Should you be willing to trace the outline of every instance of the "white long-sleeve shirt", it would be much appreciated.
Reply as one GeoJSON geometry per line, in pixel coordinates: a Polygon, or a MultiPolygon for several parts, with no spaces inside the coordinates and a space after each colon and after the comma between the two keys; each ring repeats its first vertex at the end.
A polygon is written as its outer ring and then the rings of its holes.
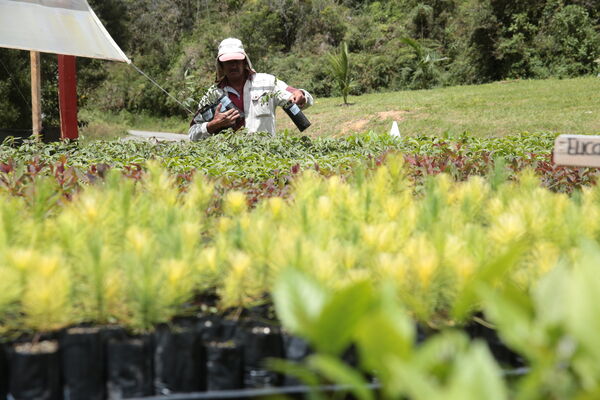
{"type": "MultiPolygon", "coordinates": [[[[268,132],[274,135],[276,131],[275,120],[275,111],[277,106],[283,106],[292,97],[292,93],[288,91],[288,85],[284,82],[275,78],[273,75],[261,73],[254,73],[249,76],[245,83],[243,90],[243,99],[245,119],[245,126],[249,132],[268,132]]],[[[210,120],[198,112],[193,120],[188,132],[190,140],[197,141],[208,137],[211,135],[207,130],[207,125],[210,120]]],[[[208,90],[199,103],[199,109],[215,101],[217,97],[215,93],[219,88],[215,85],[208,90]]],[[[314,104],[314,98],[306,91],[301,88],[306,98],[306,103],[302,108],[306,108],[314,104]]],[[[226,85],[222,90],[239,95],[236,90],[226,85]]]]}

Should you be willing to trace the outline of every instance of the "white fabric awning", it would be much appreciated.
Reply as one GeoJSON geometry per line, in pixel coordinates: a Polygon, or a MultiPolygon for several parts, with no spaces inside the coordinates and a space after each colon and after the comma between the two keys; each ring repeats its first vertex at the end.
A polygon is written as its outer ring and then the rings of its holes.
{"type": "Polygon", "coordinates": [[[11,48],[42,52],[119,61],[129,63],[131,62],[111,37],[88,4],[86,0],[0,0],[0,47],[11,48]]]}

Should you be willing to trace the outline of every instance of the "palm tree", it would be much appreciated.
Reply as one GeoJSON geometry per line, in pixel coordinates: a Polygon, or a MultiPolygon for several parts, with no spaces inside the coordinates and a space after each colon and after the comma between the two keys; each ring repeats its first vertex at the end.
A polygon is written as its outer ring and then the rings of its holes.
{"type": "Polygon", "coordinates": [[[350,73],[350,66],[348,48],[347,44],[344,42],[340,45],[339,54],[332,53],[327,55],[330,67],[334,80],[341,92],[344,101],[344,105],[348,105],[347,98],[351,89],[354,85],[350,73]]]}
{"type": "Polygon", "coordinates": [[[414,89],[425,89],[433,87],[438,81],[440,77],[440,71],[437,67],[437,64],[448,59],[447,57],[439,57],[428,49],[415,40],[407,37],[401,39],[401,41],[412,48],[415,56],[415,60],[411,64],[403,69],[403,74],[406,80],[410,82],[410,87],[414,89]]]}

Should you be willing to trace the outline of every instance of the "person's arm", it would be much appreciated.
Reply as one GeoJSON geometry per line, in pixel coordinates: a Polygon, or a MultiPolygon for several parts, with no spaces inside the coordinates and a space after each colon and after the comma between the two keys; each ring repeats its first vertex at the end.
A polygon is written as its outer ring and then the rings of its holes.
{"type": "Polygon", "coordinates": [[[231,109],[224,112],[220,112],[222,104],[219,104],[216,109],[214,118],[206,124],[206,129],[209,134],[219,133],[218,132],[224,129],[233,127],[240,115],[237,109],[231,109]]]}
{"type": "Polygon", "coordinates": [[[189,139],[192,141],[197,141],[205,138],[209,136],[207,129],[208,122],[204,121],[199,111],[198,111],[194,117],[190,125],[188,132],[189,139]]]}
{"type": "Polygon", "coordinates": [[[206,105],[211,104],[211,100],[214,100],[216,91],[215,87],[208,90],[199,103],[199,109],[190,124],[188,135],[191,141],[197,141],[208,137],[219,132],[224,129],[234,126],[235,122],[240,116],[238,110],[231,110],[224,112],[220,112],[221,105],[219,104],[216,109],[213,117],[209,120],[204,117],[200,111],[206,105]]]}
{"type": "Polygon", "coordinates": [[[314,100],[311,94],[307,91],[303,89],[297,89],[288,85],[284,82],[280,80],[276,80],[276,91],[279,93],[278,100],[280,106],[284,105],[289,99],[303,109],[307,108],[314,104],[314,100]]]}
{"type": "Polygon", "coordinates": [[[199,104],[198,109],[191,122],[188,131],[188,136],[191,141],[197,141],[205,138],[210,135],[207,129],[207,125],[209,121],[206,120],[200,111],[208,104],[211,97],[213,88],[211,86],[207,91],[200,100],[199,104]]]}

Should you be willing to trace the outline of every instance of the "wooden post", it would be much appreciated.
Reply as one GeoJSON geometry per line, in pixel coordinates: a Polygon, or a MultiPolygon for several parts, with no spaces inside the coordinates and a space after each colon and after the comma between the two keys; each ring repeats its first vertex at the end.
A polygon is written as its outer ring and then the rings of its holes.
{"type": "Polygon", "coordinates": [[[40,53],[35,51],[30,51],[31,77],[31,90],[32,112],[32,135],[37,136],[41,135],[42,127],[41,95],[41,72],[40,53]]]}
{"type": "Polygon", "coordinates": [[[59,102],[60,112],[61,134],[61,139],[78,139],[77,100],[76,60],[76,56],[58,55],[59,89],[59,102]]]}

